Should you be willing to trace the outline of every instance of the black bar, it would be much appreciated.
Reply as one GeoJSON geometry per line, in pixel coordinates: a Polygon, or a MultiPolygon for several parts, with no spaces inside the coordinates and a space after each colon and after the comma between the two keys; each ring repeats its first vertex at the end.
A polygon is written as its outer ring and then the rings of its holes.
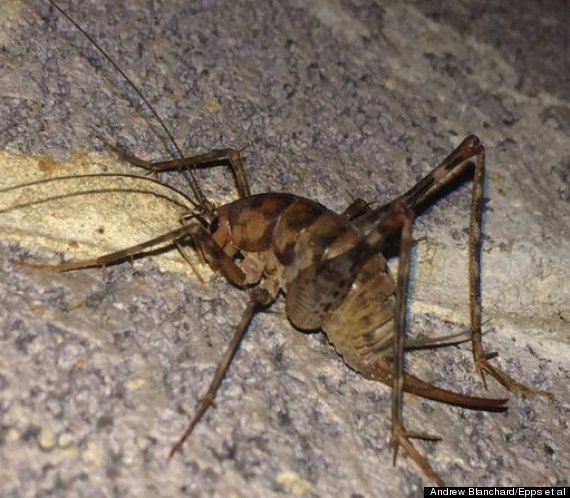
{"type": "Polygon", "coordinates": [[[544,497],[566,497],[570,498],[570,487],[566,486],[554,487],[498,487],[500,486],[480,487],[474,486],[472,487],[424,487],[424,498],[451,497],[521,497],[525,498],[544,497]]]}

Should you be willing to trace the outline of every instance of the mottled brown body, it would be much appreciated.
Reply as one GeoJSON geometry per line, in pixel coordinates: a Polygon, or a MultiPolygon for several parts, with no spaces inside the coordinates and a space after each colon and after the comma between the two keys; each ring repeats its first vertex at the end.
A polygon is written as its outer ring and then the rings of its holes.
{"type": "MultiPolygon", "coordinates": [[[[507,400],[474,397],[444,390],[404,372],[404,343],[407,287],[415,210],[463,171],[469,160],[475,159],[469,229],[469,280],[471,339],[475,368],[481,375],[490,374],[510,390],[525,395],[553,396],[548,392],[531,389],[517,382],[489,361],[497,354],[483,351],[481,326],[480,259],[482,202],[485,170],[485,148],[475,135],[467,136],[442,162],[403,195],[373,210],[363,200],[357,200],[340,215],[316,202],[290,194],[271,193],[251,195],[239,149],[222,149],[191,157],[183,157],[168,129],[149,103],[117,65],[86,32],[51,0],[47,0],[82,33],[125,78],[151,110],[179,153],[181,158],[152,164],[107,145],[123,159],[154,173],[170,170],[188,170],[194,199],[184,196],[195,209],[183,217],[181,227],[141,244],[89,260],[53,265],[23,265],[31,268],[55,271],[65,271],[90,267],[102,267],[131,258],[146,249],[161,244],[180,245],[190,243],[200,252],[212,269],[221,273],[233,284],[249,291],[249,301],[205,395],[200,401],[187,429],[170,451],[170,458],[179,450],[213,402],[224,376],[255,313],[272,304],[281,291],[285,295],[287,316],[293,325],[304,331],[322,329],[348,365],[366,377],[391,385],[391,444],[396,454],[400,446],[430,480],[441,486],[443,481],[413,444],[412,439],[440,439],[421,432],[407,431],[404,426],[402,400],[404,391],[440,401],[475,409],[502,411],[507,400]],[[236,182],[239,200],[217,208],[203,194],[192,173],[193,169],[222,164],[230,165],[236,182]],[[397,281],[392,277],[382,253],[388,236],[399,236],[400,248],[397,281]]],[[[453,335],[419,342],[422,347],[457,343],[453,335]]]]}
{"type": "MultiPolygon", "coordinates": [[[[473,397],[436,387],[405,372],[403,367],[405,312],[414,208],[434,193],[474,155],[477,161],[470,227],[470,285],[473,356],[478,370],[492,375],[510,389],[525,394],[550,395],[543,391],[536,391],[518,383],[488,361],[492,357],[483,351],[481,339],[481,313],[479,283],[479,253],[484,163],[484,148],[477,137],[469,136],[435,168],[408,191],[393,201],[374,209],[358,199],[341,215],[314,201],[291,194],[270,193],[250,195],[239,151],[225,149],[186,159],[150,164],[110,146],[123,159],[154,172],[183,167],[206,167],[221,160],[227,161],[232,168],[240,196],[237,201],[215,208],[208,204],[196,204],[197,210],[184,217],[183,226],[156,238],[129,248],[93,259],[56,265],[25,265],[38,269],[65,271],[95,266],[100,267],[129,258],[147,248],[170,242],[176,245],[190,241],[200,251],[212,269],[221,273],[233,284],[250,291],[250,300],[210,385],[186,431],[170,451],[170,458],[178,451],[212,403],[226,372],[255,313],[272,304],[281,291],[285,296],[287,317],[296,328],[306,331],[322,329],[337,351],[351,368],[370,379],[380,381],[392,387],[392,427],[391,444],[396,451],[400,446],[431,480],[440,485],[443,481],[411,442],[411,438],[438,439],[423,433],[408,433],[404,427],[402,409],[402,392],[406,391],[428,398],[473,409],[502,411],[507,400],[473,397]],[[400,235],[400,257],[397,282],[392,276],[382,252],[389,235],[400,235]]],[[[445,337],[429,340],[419,346],[444,345],[458,342],[445,337]]]]}
{"type": "Polygon", "coordinates": [[[383,255],[378,252],[371,257],[355,276],[354,281],[345,283],[348,288],[343,298],[330,305],[319,306],[319,295],[303,293],[304,274],[307,270],[348,251],[364,240],[365,235],[348,219],[311,200],[293,195],[272,193],[251,196],[221,207],[217,211],[217,228],[212,234],[214,241],[232,258],[239,250],[244,258],[241,266],[247,277],[246,284],[259,284],[264,275],[273,298],[281,291],[285,294],[287,316],[296,327],[305,331],[322,329],[336,349],[350,367],[363,374],[367,374],[375,360],[391,353],[396,285],[383,255]]]}

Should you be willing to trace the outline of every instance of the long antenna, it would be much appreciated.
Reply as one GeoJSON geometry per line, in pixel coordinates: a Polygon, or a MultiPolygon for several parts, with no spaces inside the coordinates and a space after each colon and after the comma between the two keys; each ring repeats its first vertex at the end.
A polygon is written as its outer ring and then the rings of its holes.
{"type": "MultiPolygon", "coordinates": [[[[95,39],[57,4],[54,0],[47,0],[50,4],[74,26],[86,39],[90,41],[99,52],[114,68],[123,78],[126,82],[134,91],[151,112],[173,145],[182,160],[184,156],[173,136],[158,113],[143,94],[134,83],[113,59],[98,43],[95,39]]],[[[190,183],[192,190],[200,205],[205,206],[205,197],[199,186],[192,169],[188,170],[191,179],[190,183]]]]}

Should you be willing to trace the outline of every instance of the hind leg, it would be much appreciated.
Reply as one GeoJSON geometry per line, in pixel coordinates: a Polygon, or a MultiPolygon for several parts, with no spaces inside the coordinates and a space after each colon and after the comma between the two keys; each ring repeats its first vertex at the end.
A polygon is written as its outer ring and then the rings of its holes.
{"type": "Polygon", "coordinates": [[[485,373],[493,376],[504,386],[511,391],[524,395],[535,395],[553,397],[550,392],[534,389],[518,382],[498,367],[488,361],[497,356],[497,353],[486,353],[483,347],[482,340],[481,268],[481,225],[483,205],[483,192],[485,172],[485,148],[476,136],[472,135],[465,138],[460,145],[427,175],[408,191],[398,198],[394,203],[400,202],[413,209],[417,206],[423,204],[450,182],[464,171],[470,159],[475,158],[475,166],[473,182],[469,229],[469,285],[471,338],[474,362],[477,371],[486,386],[485,373]]]}

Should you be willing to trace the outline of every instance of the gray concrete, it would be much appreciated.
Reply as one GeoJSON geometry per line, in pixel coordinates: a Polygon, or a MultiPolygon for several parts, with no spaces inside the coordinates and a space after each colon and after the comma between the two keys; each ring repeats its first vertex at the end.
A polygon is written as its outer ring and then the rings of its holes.
{"type": "MultiPolygon", "coordinates": [[[[474,413],[409,397],[405,408],[410,427],[444,435],[442,443],[422,446],[440,475],[452,485],[569,485],[570,269],[570,185],[570,73],[567,55],[570,22],[567,1],[489,2],[312,0],[215,2],[155,1],[77,1],[71,12],[119,61],[162,115],[187,154],[229,145],[245,146],[253,192],[288,191],[318,200],[338,211],[354,196],[383,201],[411,186],[468,133],[477,133],[487,146],[488,173],[484,251],[484,311],[489,349],[500,351],[499,363],[520,380],[555,393],[556,401],[512,397],[507,415],[474,413]]],[[[75,181],[0,191],[0,299],[2,314],[0,357],[0,495],[4,497],[58,496],[260,496],[417,496],[426,479],[403,457],[393,468],[389,448],[389,390],[350,371],[320,334],[304,335],[291,329],[281,303],[255,320],[221,390],[218,401],[179,456],[167,464],[167,451],[186,425],[243,310],[246,294],[211,276],[203,286],[176,254],[106,269],[60,274],[30,272],[13,263],[24,260],[52,262],[94,255],[141,241],[176,225],[180,208],[155,194],[158,188],[142,180],[118,184],[75,181]],[[75,192],[105,188],[116,192],[71,196],[75,192]]],[[[30,1],[34,10],[16,0],[3,0],[0,9],[1,180],[3,187],[71,173],[134,171],[115,161],[94,136],[100,133],[144,158],[163,158],[165,149],[137,108],[127,101],[122,81],[73,28],[39,0],[30,1]]],[[[467,330],[466,245],[470,187],[467,183],[444,198],[418,220],[416,235],[429,238],[418,246],[411,334],[467,330]]],[[[409,368],[425,379],[462,391],[485,394],[465,346],[410,355],[409,368]]],[[[231,181],[223,170],[201,175],[209,195],[218,203],[232,198],[231,181]]],[[[489,395],[504,396],[502,388],[490,380],[489,395]]],[[[187,188],[176,176],[162,179],[187,188]]]]}

